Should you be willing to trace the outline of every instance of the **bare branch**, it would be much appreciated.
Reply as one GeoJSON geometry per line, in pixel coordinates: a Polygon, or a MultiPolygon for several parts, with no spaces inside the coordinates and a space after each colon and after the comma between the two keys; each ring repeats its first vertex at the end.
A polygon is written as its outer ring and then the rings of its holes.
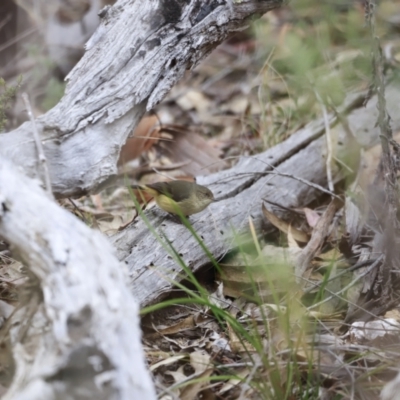
{"type": "MultiPolygon", "coordinates": [[[[283,0],[245,0],[238,2],[207,0],[174,1],[154,0],[120,0],[104,13],[100,25],[88,43],[85,55],[67,78],[69,82],[64,96],[54,108],[35,121],[43,142],[45,155],[48,161],[53,192],[56,197],[70,197],[98,190],[106,180],[117,173],[116,165],[121,147],[146,110],[150,110],[161,101],[171,88],[186,72],[195,66],[232,32],[242,28],[251,17],[259,16],[268,11],[281,5],[283,0]]],[[[31,136],[32,124],[28,122],[9,134],[0,134],[0,153],[10,158],[31,176],[37,176],[35,143],[31,136]]]]}
{"type": "Polygon", "coordinates": [[[0,157],[0,235],[12,245],[15,256],[22,260],[38,279],[39,287],[32,288],[26,305],[12,319],[10,337],[17,367],[13,382],[5,399],[29,399],[80,398],[79,393],[86,390],[96,399],[154,399],[155,395],[151,380],[146,370],[140,338],[138,307],[126,284],[126,268],[115,258],[111,245],[99,232],[93,231],[50,199],[36,183],[19,172],[15,166],[0,157]],[[26,323],[20,324],[19,319],[26,323]]]}

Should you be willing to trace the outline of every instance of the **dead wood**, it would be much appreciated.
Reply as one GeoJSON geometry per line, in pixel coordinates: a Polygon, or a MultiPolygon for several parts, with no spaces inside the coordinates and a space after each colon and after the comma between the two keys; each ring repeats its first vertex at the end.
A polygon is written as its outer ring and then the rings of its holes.
{"type": "MultiPolygon", "coordinates": [[[[149,374],[146,369],[142,347],[137,305],[126,284],[126,271],[113,254],[113,249],[103,235],[90,229],[75,217],[60,207],[33,181],[20,173],[14,165],[0,158],[0,235],[13,247],[13,254],[21,260],[38,281],[36,287],[33,280],[26,294],[26,301],[1,332],[2,346],[6,343],[11,343],[16,366],[14,379],[5,399],[81,399],[85,398],[108,399],[155,399],[155,394],[149,374]]],[[[13,367],[10,361],[9,370],[13,367]]]]}
{"type": "MultiPolygon", "coordinates": [[[[191,217],[193,227],[205,245],[216,260],[220,260],[236,247],[234,233],[241,236],[248,231],[248,217],[252,218],[257,232],[268,233],[274,229],[272,225],[263,220],[261,207],[263,199],[288,208],[307,205],[322,194],[314,185],[309,185],[303,181],[308,181],[322,186],[326,185],[326,145],[324,121],[320,120],[311,123],[285,141],[257,156],[242,158],[234,168],[198,179],[199,183],[209,186],[218,200],[202,213],[191,217]]],[[[168,220],[163,212],[157,209],[153,209],[145,213],[154,227],[154,232],[141,220],[137,220],[125,230],[115,235],[111,240],[117,250],[119,259],[127,265],[130,271],[131,289],[142,306],[155,303],[174,288],[174,281],[181,282],[186,276],[171,252],[166,250],[169,246],[169,242],[191,270],[195,272],[212,263],[190,231],[183,226],[168,220]],[[160,235],[158,240],[154,233],[160,235]]],[[[334,149],[346,160],[352,159],[358,168],[358,150],[354,148],[354,137],[349,138],[348,132],[349,126],[359,143],[366,145],[374,144],[378,139],[378,130],[374,122],[376,115],[376,98],[371,99],[366,107],[360,107],[363,95],[349,97],[342,111],[352,110],[347,117],[348,125],[344,128],[337,125],[331,135],[335,137],[334,149]]],[[[387,88],[387,100],[389,110],[397,110],[398,87],[394,85],[387,88]]],[[[393,113],[393,129],[400,129],[400,115],[393,113]]],[[[334,167],[334,180],[343,179],[343,173],[334,167]]],[[[330,122],[333,126],[337,118],[330,115],[330,122]]],[[[290,218],[284,212],[281,219],[290,218]]]]}
{"type": "MultiPolygon", "coordinates": [[[[263,199],[290,208],[308,204],[321,194],[315,186],[306,184],[304,180],[323,186],[326,184],[326,139],[320,136],[324,134],[324,122],[320,120],[312,123],[280,144],[257,156],[244,158],[233,168],[198,180],[199,183],[209,186],[218,201],[210,205],[203,213],[191,216],[191,221],[196,232],[215,259],[219,260],[236,247],[234,233],[241,235],[248,231],[248,218],[252,218],[257,232],[270,233],[274,227],[263,220],[261,207],[263,199]],[[290,174],[293,178],[279,174],[290,174]]],[[[210,262],[202,247],[186,227],[169,221],[163,212],[157,209],[153,209],[146,213],[154,228],[154,232],[141,220],[136,221],[124,231],[114,236],[111,240],[118,251],[118,257],[127,264],[130,271],[132,291],[142,306],[148,305],[156,302],[174,287],[173,281],[182,281],[185,276],[181,267],[168,247],[167,239],[191,270],[196,271],[210,262]],[[159,234],[159,240],[154,236],[159,234]]],[[[348,109],[360,102],[360,97],[352,98],[344,108],[348,109]]],[[[344,149],[347,145],[347,139],[342,137],[341,142],[344,149]]],[[[334,122],[335,118],[331,116],[330,123],[334,122]]],[[[337,178],[341,175],[335,170],[337,178]]]]}
{"type": "MultiPolygon", "coordinates": [[[[154,390],[144,367],[137,317],[137,308],[125,285],[124,274],[104,240],[52,203],[36,185],[16,172],[4,159],[9,158],[28,175],[44,181],[37,164],[40,162],[32,133],[33,123],[27,122],[13,132],[0,135],[0,218],[0,232],[38,279],[40,289],[31,289],[30,301],[12,317],[10,336],[5,339],[12,344],[16,367],[13,383],[6,397],[20,399],[81,398],[84,390],[97,398],[154,398],[154,390]]],[[[248,18],[265,12],[280,5],[282,0],[214,1],[135,1],[121,0],[102,14],[102,23],[87,45],[87,53],[68,77],[69,83],[64,96],[57,106],[34,122],[42,140],[54,195],[61,197],[77,195],[93,191],[115,174],[120,148],[145,111],[152,109],[187,70],[192,68],[231,32],[242,28],[248,18]]]]}
{"type": "MultiPolygon", "coordinates": [[[[173,85],[189,70],[208,54],[232,32],[243,28],[249,18],[260,15],[282,4],[282,0],[244,0],[237,2],[230,0],[193,0],[189,1],[173,0],[154,0],[142,1],[120,0],[115,5],[103,11],[100,26],[87,44],[87,52],[67,78],[69,82],[64,96],[54,108],[36,120],[36,125],[41,136],[49,168],[53,192],[58,198],[84,194],[97,189],[109,178],[117,173],[116,167],[121,147],[146,110],[151,110],[168,92],[173,85]]],[[[0,155],[9,157],[30,176],[39,176],[38,159],[34,141],[31,134],[33,124],[26,122],[14,131],[0,135],[0,155]]]]}
{"type": "Polygon", "coordinates": [[[301,279],[304,273],[309,266],[312,260],[324,243],[326,238],[329,233],[329,229],[336,212],[342,204],[339,199],[333,199],[327,208],[324,213],[318,221],[313,231],[311,238],[299,256],[297,261],[295,273],[298,278],[299,282],[303,283],[301,279]]]}

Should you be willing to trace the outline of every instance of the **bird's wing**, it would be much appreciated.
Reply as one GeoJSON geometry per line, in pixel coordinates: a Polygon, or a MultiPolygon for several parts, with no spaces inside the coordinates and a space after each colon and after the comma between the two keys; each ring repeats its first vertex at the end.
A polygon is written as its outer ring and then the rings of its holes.
{"type": "Polygon", "coordinates": [[[191,182],[185,182],[179,181],[179,186],[177,183],[178,181],[172,181],[170,182],[159,182],[152,184],[145,185],[150,188],[157,191],[158,193],[163,194],[173,199],[178,202],[185,200],[190,194],[191,182]]]}

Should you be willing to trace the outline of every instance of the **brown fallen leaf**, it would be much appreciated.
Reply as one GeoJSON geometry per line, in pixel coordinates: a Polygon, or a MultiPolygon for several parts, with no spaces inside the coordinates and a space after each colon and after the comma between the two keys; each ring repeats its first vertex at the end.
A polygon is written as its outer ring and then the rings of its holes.
{"type": "Polygon", "coordinates": [[[210,368],[208,369],[207,369],[202,373],[200,375],[196,376],[196,380],[195,382],[188,385],[181,391],[180,398],[182,400],[192,400],[196,398],[197,394],[201,391],[202,387],[209,383],[209,377],[212,373],[214,369],[210,368]]]}
{"type": "Polygon", "coordinates": [[[158,330],[158,333],[164,335],[169,335],[177,333],[188,330],[188,329],[192,329],[196,326],[195,319],[195,315],[189,315],[188,317],[177,323],[164,329],[158,330]]]}
{"type": "Polygon", "coordinates": [[[162,135],[168,134],[172,139],[167,141],[165,140],[160,141],[158,146],[165,152],[171,163],[184,163],[180,169],[186,174],[194,176],[199,175],[203,175],[223,169],[226,165],[225,161],[221,160],[220,155],[220,150],[212,146],[198,133],[183,126],[175,125],[171,125],[161,128],[162,135]]]}
{"type": "Polygon", "coordinates": [[[187,358],[187,354],[179,354],[179,355],[168,357],[154,364],[149,367],[150,371],[154,371],[158,368],[162,366],[167,366],[175,363],[176,362],[181,360],[187,358]]]}
{"type": "Polygon", "coordinates": [[[294,237],[293,232],[292,233],[293,228],[290,224],[289,227],[287,236],[288,240],[288,247],[291,248],[296,248],[296,249],[300,248],[297,242],[294,237]]]}
{"type": "Polygon", "coordinates": [[[292,226],[288,223],[282,220],[274,214],[267,209],[263,203],[262,205],[262,210],[264,215],[270,223],[276,227],[283,232],[287,234],[289,233],[289,228],[293,238],[297,241],[304,243],[307,243],[309,239],[309,235],[302,231],[292,226]]]}
{"type": "Polygon", "coordinates": [[[154,115],[143,117],[139,123],[133,133],[133,137],[128,138],[124,146],[122,146],[120,155],[118,165],[121,165],[138,157],[144,152],[148,151],[159,139],[160,134],[159,119],[154,115]]]}
{"type": "Polygon", "coordinates": [[[329,233],[329,228],[332,221],[338,209],[343,205],[341,201],[334,199],[328,206],[324,213],[319,220],[313,231],[312,236],[310,240],[302,251],[297,261],[296,268],[296,275],[299,281],[304,285],[304,282],[301,281],[301,278],[306,270],[309,266],[312,260],[318,253],[324,242],[326,238],[329,233]]]}

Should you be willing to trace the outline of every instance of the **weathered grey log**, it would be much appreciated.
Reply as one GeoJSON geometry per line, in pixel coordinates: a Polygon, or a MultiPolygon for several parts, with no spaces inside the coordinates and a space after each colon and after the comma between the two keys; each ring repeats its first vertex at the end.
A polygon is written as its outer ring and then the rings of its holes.
{"type": "MultiPolygon", "coordinates": [[[[151,110],[183,75],[185,71],[192,68],[233,31],[243,28],[249,18],[262,14],[281,5],[283,0],[145,0],[120,0],[104,14],[99,27],[88,43],[85,55],[67,78],[69,82],[64,96],[55,107],[37,120],[49,166],[53,191],[56,196],[65,197],[83,194],[96,190],[101,184],[116,173],[116,164],[121,147],[146,110],[151,110]]],[[[13,132],[0,135],[0,153],[10,158],[31,176],[38,176],[38,163],[35,146],[31,134],[31,124],[26,122],[13,132]]]]}
{"type": "MultiPolygon", "coordinates": [[[[149,399],[154,397],[153,387],[144,368],[137,321],[137,308],[125,285],[121,268],[100,235],[93,233],[46,198],[38,187],[5,164],[4,157],[10,158],[31,177],[42,178],[30,123],[25,123],[13,132],[0,135],[0,232],[39,279],[44,299],[33,293],[30,304],[13,317],[14,324],[20,318],[21,323],[12,330],[13,347],[16,364],[16,372],[7,399],[91,398],[149,399]]],[[[120,148],[145,111],[157,104],[186,70],[192,68],[232,31],[242,28],[248,18],[265,12],[280,5],[282,0],[244,0],[237,2],[230,0],[156,0],[140,1],[120,0],[106,12],[99,28],[88,44],[86,54],[70,75],[65,95],[58,105],[36,121],[44,146],[54,193],[59,197],[76,195],[95,190],[115,173],[120,148]]]]}
{"type": "MultiPolygon", "coordinates": [[[[320,194],[313,188],[297,180],[267,173],[272,171],[271,165],[277,166],[279,172],[291,174],[324,186],[326,182],[325,160],[323,154],[325,142],[323,138],[312,140],[317,132],[323,129],[321,124],[316,130],[307,129],[288,143],[284,143],[256,157],[249,157],[229,171],[197,180],[200,184],[205,184],[213,191],[218,201],[209,206],[205,211],[190,217],[194,229],[215,259],[219,260],[237,246],[234,237],[234,232],[241,236],[248,231],[249,217],[253,220],[257,232],[271,231],[271,226],[263,222],[261,205],[264,198],[275,202],[285,207],[296,207],[302,204],[308,204],[320,194]]],[[[195,272],[211,262],[197,241],[186,227],[166,220],[165,213],[156,208],[146,213],[157,234],[161,236],[161,241],[156,238],[153,231],[140,219],[123,231],[115,235],[111,240],[118,251],[118,257],[127,264],[130,271],[132,291],[142,306],[150,305],[158,301],[174,287],[173,281],[182,281],[185,275],[175,258],[165,248],[166,237],[190,269],[195,272]]]]}
{"type": "Polygon", "coordinates": [[[155,392],[145,362],[140,337],[138,306],[127,286],[126,268],[117,261],[110,243],[98,232],[92,230],[49,198],[36,182],[20,173],[16,166],[0,158],[0,234],[12,247],[14,252],[38,279],[40,288],[30,288],[28,301],[19,312],[12,317],[10,335],[16,366],[15,376],[5,399],[45,400],[50,399],[155,399],[155,392]]]}
{"type": "MultiPolygon", "coordinates": [[[[316,189],[297,180],[273,174],[273,167],[277,167],[279,172],[289,174],[322,185],[326,184],[325,155],[325,138],[318,138],[324,131],[324,124],[320,121],[307,127],[284,142],[257,156],[244,158],[233,168],[198,180],[199,183],[208,185],[218,200],[201,213],[190,217],[194,228],[215,259],[219,259],[235,248],[233,231],[240,235],[248,231],[249,217],[251,217],[258,232],[264,229],[271,231],[271,226],[263,221],[261,205],[263,199],[267,199],[286,207],[295,207],[301,204],[307,204],[320,195],[316,189]]],[[[132,290],[142,306],[148,305],[157,301],[173,287],[173,281],[181,281],[185,276],[182,269],[177,262],[165,249],[162,243],[166,237],[190,269],[195,272],[210,262],[200,245],[186,227],[165,221],[165,213],[155,208],[147,213],[157,233],[162,237],[158,241],[142,220],[137,220],[134,224],[112,238],[112,242],[118,250],[118,257],[129,266],[132,290]]]]}
{"type": "MultiPolygon", "coordinates": [[[[214,193],[218,201],[210,205],[205,211],[190,218],[194,228],[215,259],[219,260],[237,247],[232,233],[240,235],[248,233],[249,217],[251,217],[257,232],[269,233],[274,229],[262,216],[261,205],[264,198],[288,208],[307,205],[321,195],[320,191],[298,180],[283,176],[273,175],[275,167],[279,172],[324,186],[326,182],[326,140],[323,120],[311,123],[282,143],[257,156],[242,158],[236,166],[229,170],[198,179],[199,183],[209,186],[214,193]]],[[[175,281],[181,282],[185,277],[183,270],[173,256],[166,251],[165,238],[171,243],[189,268],[195,272],[211,262],[197,241],[185,227],[168,220],[164,213],[156,208],[146,213],[157,234],[161,236],[160,241],[140,218],[122,232],[115,235],[111,239],[118,252],[119,259],[127,264],[130,272],[132,291],[142,306],[153,304],[172,291],[175,281]]],[[[366,108],[360,107],[362,98],[357,96],[350,96],[342,111],[349,110],[357,106],[348,116],[348,123],[358,141],[365,145],[374,144],[378,136],[378,131],[373,121],[376,114],[376,98],[371,99],[366,108]]],[[[335,136],[332,132],[336,157],[350,158],[356,161],[354,167],[356,171],[358,167],[356,159],[358,150],[354,138],[347,136],[343,128],[337,127],[335,136]]],[[[400,129],[400,116],[397,112],[399,87],[392,86],[387,89],[387,97],[389,112],[393,117],[392,124],[394,130],[400,129]]],[[[333,172],[337,171],[335,165],[331,165],[333,172]]],[[[330,122],[334,124],[335,118],[331,117],[330,122]]]]}

